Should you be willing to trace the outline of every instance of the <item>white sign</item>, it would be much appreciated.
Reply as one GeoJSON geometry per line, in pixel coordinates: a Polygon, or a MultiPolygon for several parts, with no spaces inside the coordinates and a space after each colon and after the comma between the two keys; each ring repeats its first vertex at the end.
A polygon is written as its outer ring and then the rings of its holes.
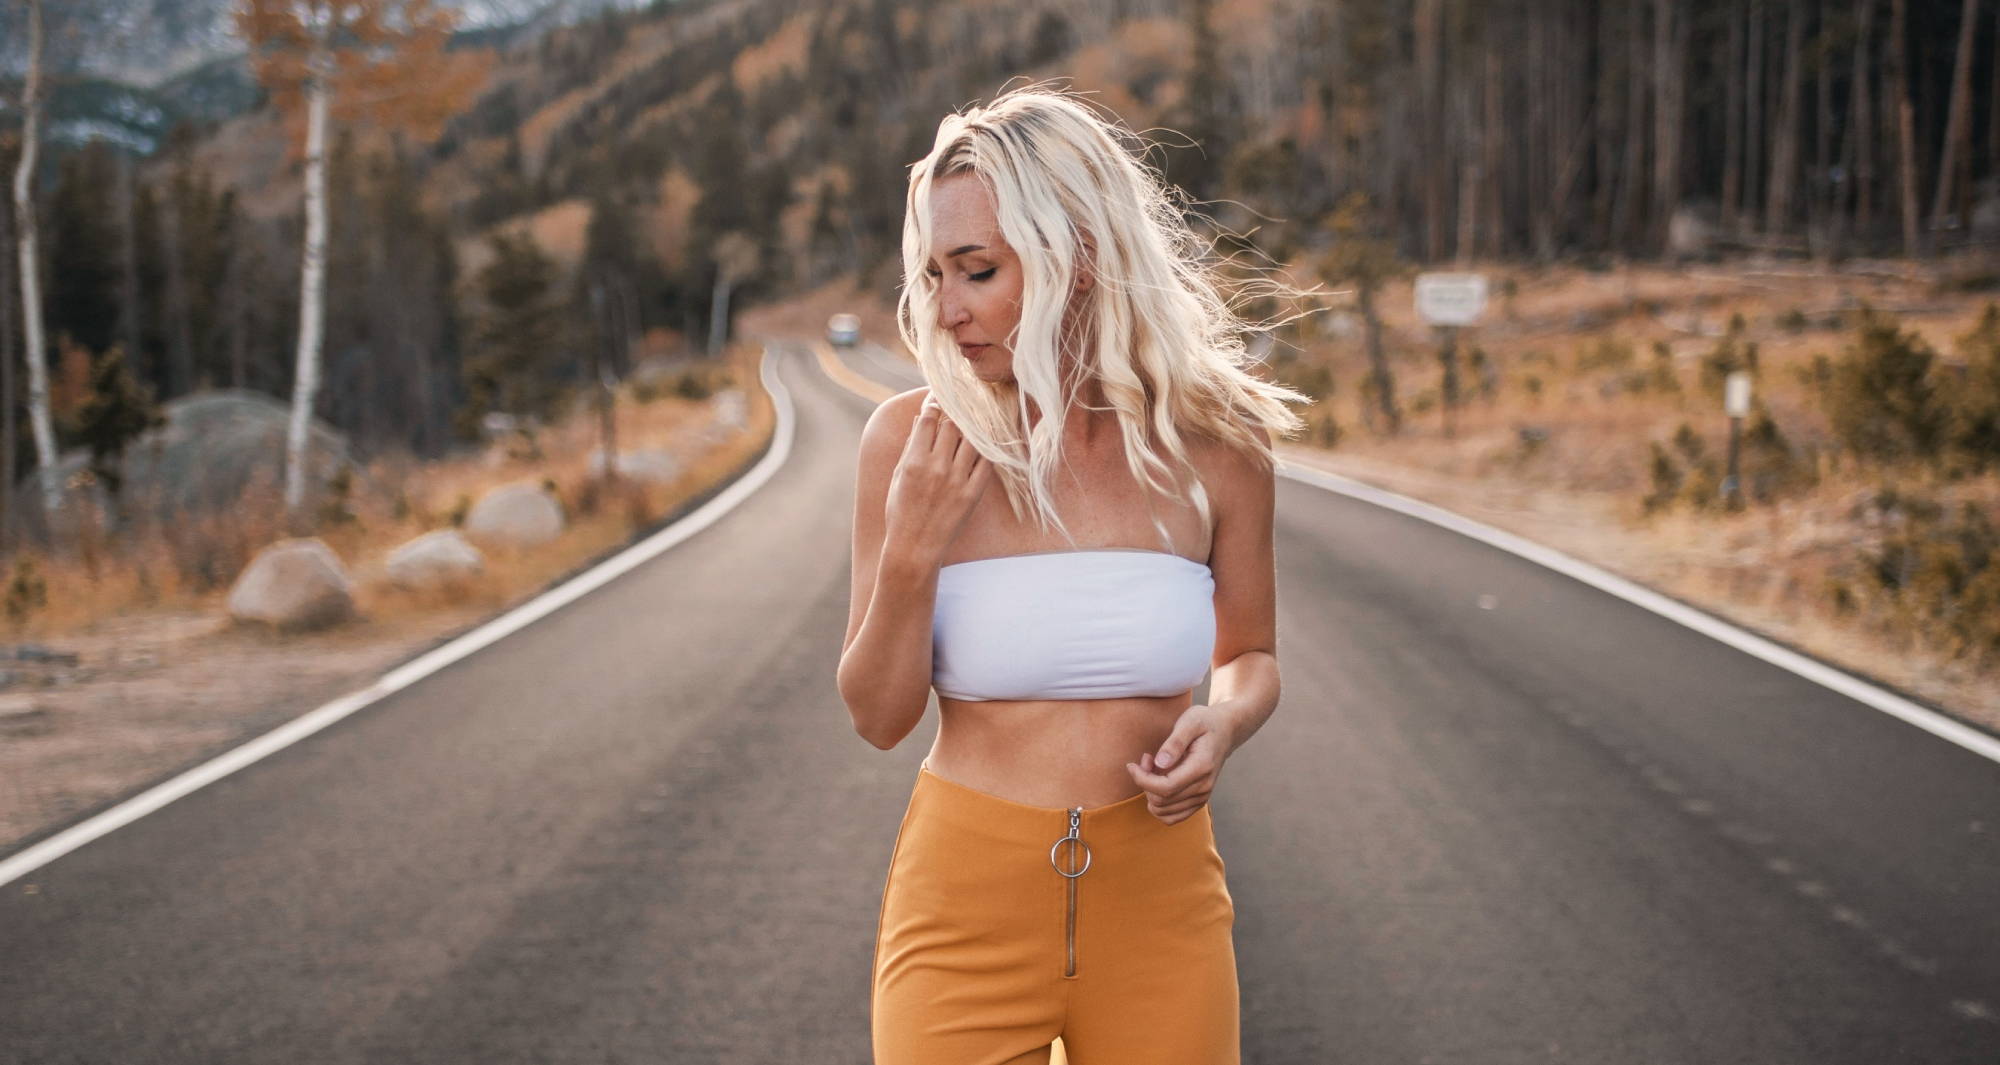
{"type": "Polygon", "coordinates": [[[1487,284],[1484,275],[1465,273],[1428,273],[1417,276],[1415,283],[1415,301],[1417,313],[1430,325],[1461,326],[1473,324],[1482,314],[1486,301],[1487,284]]]}
{"type": "Polygon", "coordinates": [[[1748,370],[1737,370],[1729,373],[1725,380],[1725,413],[1731,417],[1744,417],[1749,413],[1752,378],[1748,370]]]}

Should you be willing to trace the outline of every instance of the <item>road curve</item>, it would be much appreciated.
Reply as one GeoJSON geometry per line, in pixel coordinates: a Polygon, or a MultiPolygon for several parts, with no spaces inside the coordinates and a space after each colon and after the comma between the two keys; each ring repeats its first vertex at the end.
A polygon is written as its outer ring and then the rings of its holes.
{"type": "MultiPolygon", "coordinates": [[[[885,754],[856,738],[832,684],[847,605],[853,454],[870,404],[832,383],[805,346],[778,345],[778,372],[798,409],[793,457],[760,493],[674,549],[479,653],[0,889],[0,1062],[866,1062],[867,973],[882,876],[928,727],[885,754]]],[[[1227,766],[1212,809],[1236,904],[1246,1063],[1390,1062],[1992,1063],[2000,1059],[2000,765],[1573,580],[1423,522],[1282,478],[1277,523],[1283,704],[1227,766]]],[[[914,381],[881,352],[852,368],[895,388],[914,381]]]]}

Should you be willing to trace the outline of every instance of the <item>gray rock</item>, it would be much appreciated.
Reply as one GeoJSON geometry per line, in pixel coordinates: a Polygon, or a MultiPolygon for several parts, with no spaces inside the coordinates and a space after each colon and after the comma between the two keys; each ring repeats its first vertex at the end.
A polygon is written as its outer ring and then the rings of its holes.
{"type": "Polygon", "coordinates": [[[716,424],[732,432],[739,431],[748,426],[747,396],[739,389],[729,388],[717,392],[709,399],[716,424]]]}
{"type": "Polygon", "coordinates": [[[318,629],[332,625],[353,616],[352,585],[337,555],[319,538],[297,538],[279,541],[263,549],[244,570],[230,590],[227,602],[230,615],[240,620],[262,622],[283,631],[318,629]]]}
{"type": "Polygon", "coordinates": [[[484,555],[456,529],[440,529],[419,536],[395,548],[387,557],[386,568],[390,581],[407,588],[427,588],[473,577],[484,571],[484,555]]]}
{"type": "Polygon", "coordinates": [[[53,716],[50,710],[30,696],[24,695],[0,696],[0,736],[15,738],[45,735],[54,730],[53,716]]]}
{"type": "MultiPolygon", "coordinates": [[[[260,481],[282,492],[289,416],[288,403],[251,390],[225,389],[186,395],[161,405],[168,424],[145,434],[129,444],[120,462],[128,511],[168,520],[189,513],[214,513],[237,505],[244,490],[260,481]]],[[[87,498],[99,511],[108,506],[108,495],[96,479],[77,476],[87,467],[88,451],[78,447],[62,455],[56,467],[66,497],[50,529],[44,525],[40,506],[19,507],[17,520],[24,532],[41,537],[73,530],[80,508],[71,504],[87,498]]],[[[308,501],[317,497],[341,467],[358,465],[346,439],[317,420],[309,426],[307,457],[308,501]]],[[[31,472],[16,485],[21,498],[39,498],[39,473],[31,472]]]]}
{"type": "MultiPolygon", "coordinates": [[[[668,483],[678,478],[682,472],[680,460],[667,451],[656,449],[637,449],[618,453],[616,468],[619,475],[653,482],[668,483]]],[[[602,448],[596,448],[589,454],[588,467],[593,476],[603,476],[605,464],[602,448]]]]}
{"type": "Polygon", "coordinates": [[[532,546],[552,540],[562,533],[566,524],[560,502],[537,481],[517,481],[491,489],[473,505],[464,522],[464,532],[474,540],[510,546],[532,546]]]}

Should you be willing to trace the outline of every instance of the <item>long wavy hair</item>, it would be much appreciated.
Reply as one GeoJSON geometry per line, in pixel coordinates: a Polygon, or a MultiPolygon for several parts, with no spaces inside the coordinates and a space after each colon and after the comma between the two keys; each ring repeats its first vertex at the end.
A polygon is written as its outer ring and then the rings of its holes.
{"type": "MultiPolygon", "coordinates": [[[[1274,439],[1298,433],[1305,424],[1285,403],[1312,403],[1311,397],[1251,374],[1244,338],[1262,325],[1239,317],[1238,306],[1255,296],[1301,292],[1269,279],[1232,280],[1186,221],[1185,198],[1144,162],[1141,138],[1072,93],[1029,84],[943,118],[930,153],[911,167],[903,235],[903,281],[897,302],[898,329],[943,411],[994,469],[1017,520],[1031,512],[1076,544],[1051,505],[1050,478],[1062,457],[1062,431],[1088,377],[1094,375],[1119,424],[1131,473],[1149,494],[1193,503],[1207,528],[1211,505],[1189,457],[1185,434],[1204,436],[1254,455],[1266,469],[1276,467],[1276,453],[1252,431],[1262,426],[1274,439]],[[938,321],[937,281],[927,275],[932,187],[937,180],[964,173],[975,173],[993,195],[999,228],[1021,261],[1024,278],[1019,324],[1011,338],[1013,383],[986,383],[972,371],[938,321]],[[1086,270],[1094,283],[1081,295],[1073,295],[1074,281],[1086,270]],[[1040,418],[1030,424],[1030,400],[1040,418]]],[[[1173,541],[1155,510],[1151,521],[1171,553],[1173,541]]]]}

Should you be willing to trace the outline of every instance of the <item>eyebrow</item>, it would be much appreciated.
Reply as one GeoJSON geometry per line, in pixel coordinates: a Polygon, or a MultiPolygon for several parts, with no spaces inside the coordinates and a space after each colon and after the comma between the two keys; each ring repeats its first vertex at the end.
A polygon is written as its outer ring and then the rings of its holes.
{"type": "Polygon", "coordinates": [[[985,250],[985,246],[976,244],[968,244],[955,249],[947,254],[946,258],[953,258],[972,251],[985,250]]]}

